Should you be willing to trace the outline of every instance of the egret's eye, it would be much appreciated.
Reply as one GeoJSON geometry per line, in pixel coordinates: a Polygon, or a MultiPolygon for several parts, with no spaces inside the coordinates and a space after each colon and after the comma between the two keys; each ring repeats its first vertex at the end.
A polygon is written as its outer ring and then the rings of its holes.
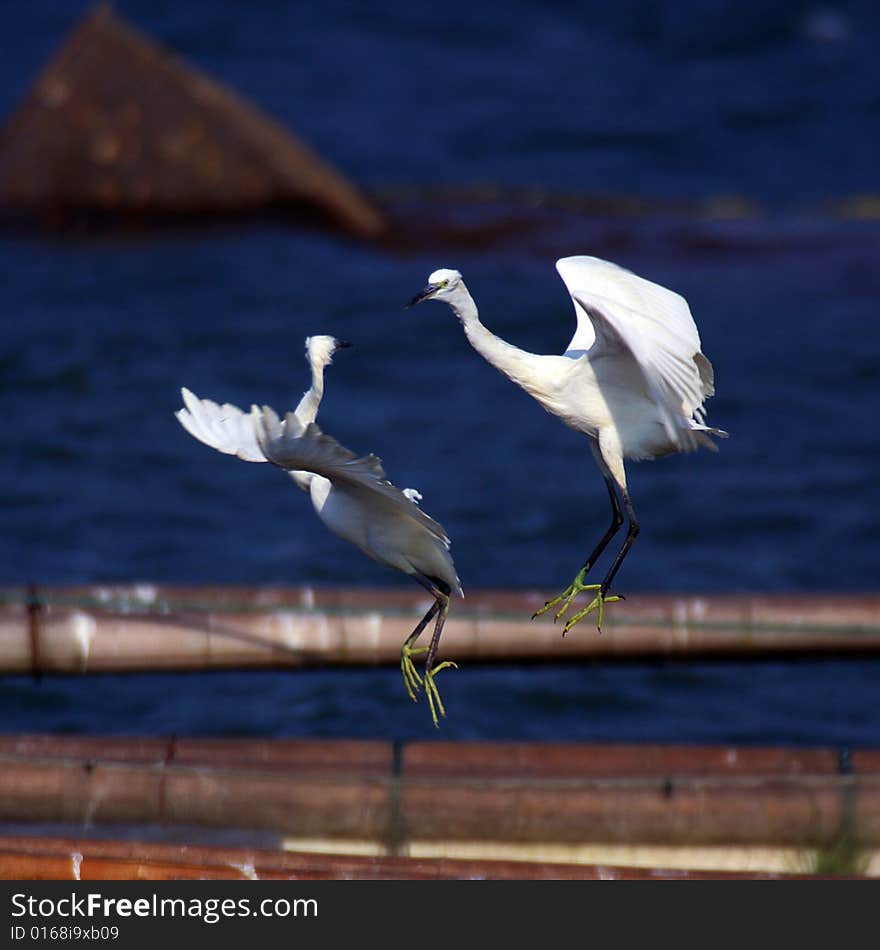
{"type": "Polygon", "coordinates": [[[448,279],[444,279],[440,281],[439,281],[438,285],[437,285],[439,289],[444,289],[448,284],[448,279]]]}

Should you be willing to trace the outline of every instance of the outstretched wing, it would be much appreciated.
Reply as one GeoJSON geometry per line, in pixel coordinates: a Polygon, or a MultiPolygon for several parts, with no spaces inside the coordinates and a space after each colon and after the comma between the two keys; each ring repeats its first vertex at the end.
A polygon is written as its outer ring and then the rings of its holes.
{"type": "Polygon", "coordinates": [[[258,444],[250,414],[231,404],[220,405],[208,399],[200,399],[186,388],[182,388],[181,393],[186,408],[178,410],[175,415],[179,422],[193,437],[216,450],[250,462],[267,462],[266,458],[258,444]]]}
{"type": "Polygon", "coordinates": [[[376,504],[390,505],[401,514],[409,516],[445,545],[449,547],[449,538],[441,525],[429,516],[405,494],[388,480],[380,459],[372,454],[360,458],[322,430],[313,422],[304,429],[292,411],[288,412],[283,422],[269,406],[253,406],[251,412],[255,434],[259,447],[266,459],[283,469],[308,471],[324,477],[337,485],[344,485],[350,490],[373,498],[376,504]]]}
{"type": "Polygon", "coordinates": [[[589,351],[591,358],[626,351],[639,367],[648,391],[656,403],[669,436],[684,448],[694,448],[696,440],[690,422],[692,416],[702,423],[704,400],[712,394],[712,364],[702,355],[699,334],[686,300],[672,291],[642,278],[617,265],[594,257],[576,256],[558,260],[556,267],[574,302],[578,326],[566,352],[589,351]]]}

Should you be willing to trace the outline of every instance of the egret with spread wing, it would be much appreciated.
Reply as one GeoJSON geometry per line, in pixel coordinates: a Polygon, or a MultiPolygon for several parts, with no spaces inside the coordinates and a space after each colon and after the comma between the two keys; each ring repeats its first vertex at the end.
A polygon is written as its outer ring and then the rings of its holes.
{"type": "MultiPolygon", "coordinates": [[[[174,414],[179,422],[194,438],[223,453],[233,455],[245,461],[260,463],[268,462],[257,443],[251,414],[230,403],[220,405],[208,399],[201,399],[184,387],[181,391],[185,406],[174,414]]],[[[311,370],[312,380],[310,388],[303,394],[294,412],[303,426],[315,421],[324,392],[324,369],[332,363],[333,356],[337,350],[352,346],[349,342],[327,335],[313,335],[305,339],[306,357],[311,370]]],[[[290,472],[291,477],[302,490],[309,491],[309,480],[306,473],[290,472]]]]}
{"type": "Polygon", "coordinates": [[[314,422],[305,427],[293,411],[282,421],[269,406],[251,408],[256,439],[265,458],[285,470],[311,472],[309,491],[315,511],[328,528],[374,560],[413,577],[433,595],[434,602],[401,648],[401,668],[408,693],[415,700],[418,689],[423,683],[435,727],[445,712],[434,678],[442,670],[456,665],[449,660],[434,665],[452,593],[464,595],[450,554],[450,541],[443,527],[427,515],[412,499],[418,493],[401,491],[388,480],[378,456],[359,457],[322,431],[314,422]],[[415,648],[416,641],[433,618],[435,622],[429,647],[415,648]],[[426,653],[424,676],[418,675],[411,657],[426,653]]]}
{"type": "Polygon", "coordinates": [[[271,462],[287,471],[298,487],[309,494],[317,515],[332,532],[355,545],[374,560],[413,576],[434,596],[434,603],[401,647],[401,668],[408,693],[413,700],[423,683],[434,723],[445,713],[434,678],[438,672],[456,664],[447,661],[434,665],[452,593],[463,595],[451,556],[449,539],[442,527],[417,507],[422,495],[413,489],[398,490],[387,480],[379,459],[372,455],[360,459],[314,425],[324,390],[323,373],[337,349],[351,345],[330,336],[313,336],[306,339],[306,355],[312,371],[312,383],[293,412],[288,413],[283,423],[269,407],[246,412],[232,404],[221,405],[182,389],[185,407],[174,413],[183,427],[196,439],[217,450],[250,462],[271,462]],[[435,623],[429,647],[416,649],[415,643],[432,619],[435,623]],[[426,655],[424,677],[417,672],[412,657],[426,655]]]}
{"type": "Polygon", "coordinates": [[[706,426],[704,403],[714,392],[713,367],[703,353],[698,332],[685,298],[612,263],[590,256],[572,256],[557,261],[557,269],[572,298],[577,319],[576,332],[562,356],[527,353],[497,337],[480,322],[477,308],[458,271],[441,268],[430,275],[428,284],[408,305],[435,298],[448,304],[458,318],[470,343],[486,360],[532,395],[543,407],[573,429],[586,435],[607,487],[612,509],[612,522],[568,588],[537,611],[535,617],[562,603],[555,617],[560,620],[580,592],[589,591],[593,597],[588,605],[566,619],[563,634],[594,609],[601,632],[605,605],[621,599],[608,591],[640,529],[627,488],[624,459],[642,460],[703,447],[716,450],[711,436],[726,437],[726,432],[706,426]],[[584,584],[584,579],[624,522],[618,490],[628,517],[628,529],[623,543],[601,584],[584,584]]]}

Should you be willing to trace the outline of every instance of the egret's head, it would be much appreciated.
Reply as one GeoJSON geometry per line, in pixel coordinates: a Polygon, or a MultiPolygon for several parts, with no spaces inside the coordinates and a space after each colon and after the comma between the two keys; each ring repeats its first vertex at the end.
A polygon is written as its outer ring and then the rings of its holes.
{"type": "Polygon", "coordinates": [[[326,366],[331,364],[333,355],[337,349],[351,347],[351,342],[341,340],[329,335],[314,335],[306,338],[305,344],[307,359],[312,366],[326,366]]]}
{"type": "Polygon", "coordinates": [[[452,269],[440,269],[435,271],[429,276],[427,286],[420,291],[406,306],[410,307],[427,299],[446,299],[453,295],[457,289],[463,286],[462,277],[459,271],[452,269]]]}

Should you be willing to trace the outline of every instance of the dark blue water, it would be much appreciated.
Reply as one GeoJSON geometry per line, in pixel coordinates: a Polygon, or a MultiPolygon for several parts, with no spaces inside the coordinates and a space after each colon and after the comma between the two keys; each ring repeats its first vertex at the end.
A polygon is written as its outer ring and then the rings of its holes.
{"type": "MultiPolygon", "coordinates": [[[[290,125],[356,182],[381,191],[412,183],[426,196],[420,215],[429,233],[432,213],[493,217],[499,209],[451,209],[430,198],[439,186],[483,183],[569,195],[623,195],[670,203],[734,195],[758,209],[744,218],[720,219],[672,213],[617,216],[532,209],[506,238],[458,245],[442,237],[393,252],[310,231],[268,226],[93,239],[3,237],[0,399],[6,426],[0,566],[2,583],[150,582],[396,586],[406,582],[330,535],[279,473],[219,456],[190,439],[173,419],[181,384],[222,401],[292,406],[308,383],[302,339],[323,331],[355,341],[329,371],[321,425],[353,449],[380,453],[392,480],[423,492],[425,508],[446,525],[464,587],[564,587],[607,522],[607,495],[586,445],[473,353],[449,310],[438,304],[402,309],[433,268],[461,269],[490,329],[527,350],[560,353],[573,331],[570,303],[552,265],[563,254],[588,253],[610,258],[687,296],[717,376],[708,420],[732,433],[719,452],[628,465],[630,488],[643,530],[619,577],[620,590],[732,592],[877,590],[880,564],[880,469],[876,417],[880,404],[880,221],[848,219],[834,210],[848,197],[877,190],[880,126],[879,14],[873,4],[615,4],[511,3],[501,14],[484,5],[163,3],[117,3],[117,10],[290,125]]],[[[880,744],[878,662],[832,658],[824,662],[712,666],[684,664],[476,669],[444,675],[445,737],[880,744]]],[[[4,681],[0,701],[2,731],[408,736],[433,734],[425,709],[410,705],[394,670],[4,681]]],[[[44,0],[4,12],[8,51],[0,64],[0,113],[8,114],[81,10],[44,0]]]]}

